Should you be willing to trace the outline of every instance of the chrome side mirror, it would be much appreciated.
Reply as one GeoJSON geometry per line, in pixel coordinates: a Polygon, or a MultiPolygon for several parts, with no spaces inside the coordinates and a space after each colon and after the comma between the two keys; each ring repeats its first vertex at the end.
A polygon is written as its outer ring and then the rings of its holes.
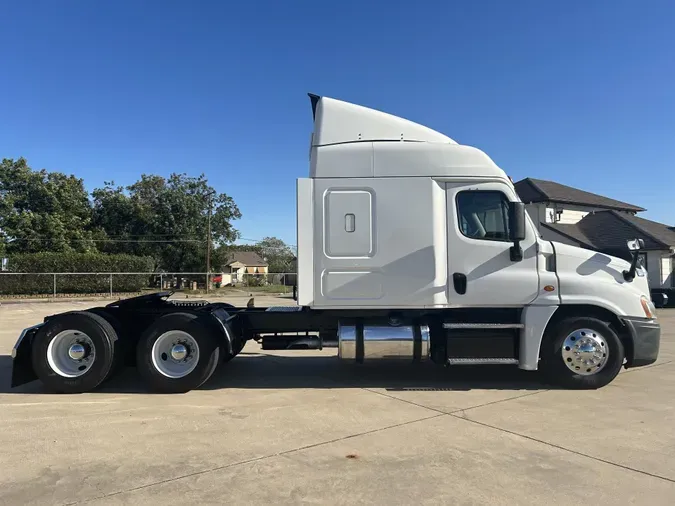
{"type": "Polygon", "coordinates": [[[644,241],[641,239],[633,239],[627,241],[627,246],[630,251],[638,251],[642,249],[644,249],[644,241]]]}
{"type": "Polygon", "coordinates": [[[641,239],[635,239],[627,241],[628,249],[632,252],[632,256],[633,256],[630,268],[628,271],[623,271],[623,276],[626,282],[631,282],[635,278],[639,256],[640,251],[644,248],[644,241],[641,239]]]}

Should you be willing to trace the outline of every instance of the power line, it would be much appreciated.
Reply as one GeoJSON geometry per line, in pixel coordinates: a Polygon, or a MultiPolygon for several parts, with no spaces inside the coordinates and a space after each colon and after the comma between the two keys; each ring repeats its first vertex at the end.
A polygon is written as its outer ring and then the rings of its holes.
{"type": "Polygon", "coordinates": [[[65,243],[74,242],[107,242],[130,243],[159,243],[204,242],[204,240],[192,239],[161,240],[145,240],[131,239],[127,240],[119,239],[56,239],[34,238],[16,238],[9,241],[9,243],[16,242],[67,242],[65,243]]]}
{"type": "MultiPolygon", "coordinates": [[[[239,240],[251,242],[259,243],[263,241],[263,239],[258,239],[242,238],[237,239],[239,240]]],[[[297,245],[293,244],[286,243],[285,242],[286,246],[293,247],[297,247],[297,245]]]]}

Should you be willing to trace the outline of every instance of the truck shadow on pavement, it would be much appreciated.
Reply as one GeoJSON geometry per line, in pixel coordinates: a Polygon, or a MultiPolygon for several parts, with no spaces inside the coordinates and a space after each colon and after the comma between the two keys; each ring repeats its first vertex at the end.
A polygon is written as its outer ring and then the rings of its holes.
{"type": "MultiPolygon", "coordinates": [[[[236,389],[326,389],[375,388],[391,392],[410,391],[529,390],[542,390],[552,388],[543,382],[537,372],[522,371],[513,366],[459,366],[444,368],[431,363],[411,364],[380,362],[359,365],[340,362],[334,355],[320,356],[282,356],[243,352],[231,361],[220,366],[206,384],[197,390],[206,391],[236,389]]],[[[122,373],[106,382],[95,391],[98,393],[148,393],[134,368],[127,368],[122,373]]],[[[43,394],[46,390],[38,380],[16,388],[10,388],[11,370],[11,356],[0,356],[0,393],[43,394]]]]}

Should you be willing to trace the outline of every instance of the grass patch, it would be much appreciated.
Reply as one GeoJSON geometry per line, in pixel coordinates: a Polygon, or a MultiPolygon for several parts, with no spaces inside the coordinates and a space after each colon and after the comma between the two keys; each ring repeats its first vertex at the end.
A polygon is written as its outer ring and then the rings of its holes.
{"type": "Polygon", "coordinates": [[[269,284],[271,285],[255,286],[249,286],[241,287],[242,290],[247,292],[270,293],[284,293],[282,294],[292,293],[292,287],[283,285],[269,284]]]}

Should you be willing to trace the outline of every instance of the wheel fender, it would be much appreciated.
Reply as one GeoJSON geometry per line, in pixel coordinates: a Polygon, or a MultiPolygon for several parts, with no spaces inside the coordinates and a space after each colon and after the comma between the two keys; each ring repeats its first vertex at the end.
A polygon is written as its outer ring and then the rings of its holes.
{"type": "Polygon", "coordinates": [[[209,319],[214,326],[218,328],[219,332],[223,339],[223,344],[222,348],[226,355],[232,355],[234,352],[234,343],[235,335],[230,323],[231,317],[229,313],[224,308],[218,308],[210,313],[210,317],[209,319]]]}
{"type": "Polygon", "coordinates": [[[541,343],[545,332],[552,317],[560,306],[528,306],[523,310],[521,321],[524,325],[521,331],[519,351],[519,368],[525,370],[537,370],[538,366],[541,343]]]}

